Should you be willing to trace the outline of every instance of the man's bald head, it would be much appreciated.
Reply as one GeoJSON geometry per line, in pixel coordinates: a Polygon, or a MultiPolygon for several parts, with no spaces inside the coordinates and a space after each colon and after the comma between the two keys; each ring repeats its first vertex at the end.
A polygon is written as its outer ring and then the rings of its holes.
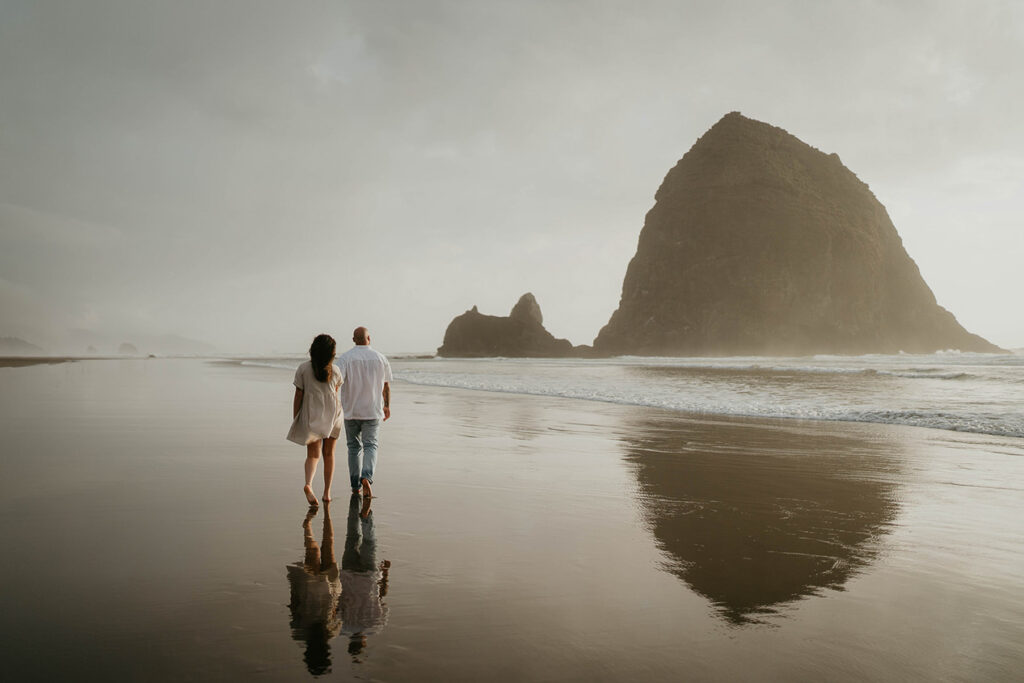
{"type": "Polygon", "coordinates": [[[367,328],[361,326],[356,328],[353,333],[353,340],[356,345],[365,345],[369,344],[370,338],[369,332],[367,328]]]}

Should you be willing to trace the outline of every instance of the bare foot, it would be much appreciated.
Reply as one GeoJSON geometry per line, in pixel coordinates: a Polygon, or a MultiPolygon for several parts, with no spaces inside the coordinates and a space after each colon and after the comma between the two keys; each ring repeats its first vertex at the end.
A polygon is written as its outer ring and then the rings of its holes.
{"type": "Polygon", "coordinates": [[[322,496],[322,501],[325,503],[329,503],[332,499],[329,490],[325,490],[322,496]]]}
{"type": "Polygon", "coordinates": [[[361,480],[362,488],[362,492],[364,497],[368,498],[372,497],[372,493],[369,481],[364,478],[361,480]]]}
{"type": "Polygon", "coordinates": [[[303,491],[308,502],[310,506],[318,506],[319,503],[312,491],[311,487],[308,485],[303,486],[303,491]]]}

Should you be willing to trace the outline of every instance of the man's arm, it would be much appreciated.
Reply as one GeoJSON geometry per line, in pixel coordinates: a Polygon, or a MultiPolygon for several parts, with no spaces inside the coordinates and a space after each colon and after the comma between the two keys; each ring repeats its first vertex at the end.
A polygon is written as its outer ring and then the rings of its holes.
{"type": "Polygon", "coordinates": [[[383,386],[383,390],[382,394],[383,398],[383,402],[384,420],[386,421],[390,416],[390,386],[388,382],[385,382],[383,386]]]}

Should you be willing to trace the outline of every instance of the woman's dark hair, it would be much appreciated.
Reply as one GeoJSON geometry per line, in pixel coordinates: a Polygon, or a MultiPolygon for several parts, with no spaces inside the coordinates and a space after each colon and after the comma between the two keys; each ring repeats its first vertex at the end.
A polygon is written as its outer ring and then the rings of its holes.
{"type": "Polygon", "coordinates": [[[321,334],[315,337],[309,349],[310,358],[314,374],[317,380],[321,382],[326,382],[330,378],[331,372],[331,365],[335,355],[336,343],[334,339],[329,335],[325,334],[321,334]]]}

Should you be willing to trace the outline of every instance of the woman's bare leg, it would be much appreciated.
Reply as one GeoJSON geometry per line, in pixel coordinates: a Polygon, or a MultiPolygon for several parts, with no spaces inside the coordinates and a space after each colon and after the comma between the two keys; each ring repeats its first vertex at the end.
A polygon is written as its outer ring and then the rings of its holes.
{"type": "Polygon", "coordinates": [[[323,470],[324,484],[324,492],[322,498],[325,503],[331,502],[331,487],[335,465],[334,454],[337,439],[328,437],[323,440],[323,452],[324,466],[323,470]]]}
{"type": "Polygon", "coordinates": [[[305,461],[305,485],[303,490],[308,503],[313,507],[319,504],[312,490],[312,483],[316,470],[320,454],[322,443],[321,439],[307,445],[307,455],[305,461]]]}

